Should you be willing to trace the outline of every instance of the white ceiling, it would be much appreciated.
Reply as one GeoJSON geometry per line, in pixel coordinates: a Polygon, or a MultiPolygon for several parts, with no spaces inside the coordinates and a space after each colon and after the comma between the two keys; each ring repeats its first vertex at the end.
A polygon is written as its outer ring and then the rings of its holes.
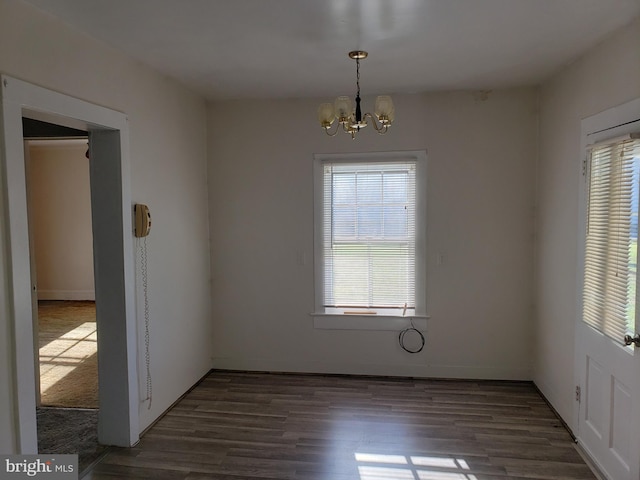
{"type": "Polygon", "coordinates": [[[356,49],[368,50],[369,58],[361,62],[361,86],[363,94],[386,93],[408,93],[437,90],[488,89],[537,84],[640,13],[640,0],[27,0],[32,4],[91,36],[101,40],[181,82],[210,99],[295,97],[353,95],[355,88],[355,62],[347,57],[347,52],[356,49]]]}

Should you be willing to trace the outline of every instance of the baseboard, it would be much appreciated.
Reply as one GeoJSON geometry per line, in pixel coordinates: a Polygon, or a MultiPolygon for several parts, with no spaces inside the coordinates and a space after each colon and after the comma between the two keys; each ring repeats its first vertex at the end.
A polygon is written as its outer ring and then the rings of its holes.
{"type": "Polygon", "coordinates": [[[557,414],[570,428],[574,428],[575,419],[573,413],[573,397],[570,396],[563,401],[560,394],[548,384],[542,381],[534,375],[533,381],[536,387],[545,400],[557,414]]]}
{"type": "Polygon", "coordinates": [[[576,450],[581,457],[589,467],[593,473],[597,480],[609,480],[609,476],[608,478],[599,467],[597,463],[594,461],[589,452],[582,447],[579,442],[576,442],[575,445],[576,450]]]}
{"type": "Polygon", "coordinates": [[[538,393],[542,398],[557,418],[568,432],[575,444],[577,440],[571,428],[565,420],[559,413],[543,392],[536,383],[534,380],[533,384],[538,393]]]}
{"type": "Polygon", "coordinates": [[[591,456],[591,455],[579,442],[572,430],[555,408],[539,387],[537,383],[533,382],[534,386],[540,395],[570,435],[574,443],[574,447],[598,480],[608,480],[608,477],[603,472],[591,456]]]}
{"type": "Polygon", "coordinates": [[[531,381],[531,372],[529,368],[488,367],[459,365],[391,364],[370,364],[327,362],[307,362],[270,359],[222,357],[212,357],[212,368],[223,370],[258,371],[300,373],[337,374],[387,376],[426,378],[479,379],[531,381]]]}
{"type": "Polygon", "coordinates": [[[193,390],[209,376],[213,369],[210,369],[203,375],[189,388],[178,398],[171,404],[156,418],[146,427],[139,433],[139,439],[136,445],[137,445],[145,434],[155,425],[172,409],[182,400],[193,390]]]}
{"type": "Polygon", "coordinates": [[[38,290],[38,300],[60,300],[83,301],[95,301],[95,290],[38,290]]]}

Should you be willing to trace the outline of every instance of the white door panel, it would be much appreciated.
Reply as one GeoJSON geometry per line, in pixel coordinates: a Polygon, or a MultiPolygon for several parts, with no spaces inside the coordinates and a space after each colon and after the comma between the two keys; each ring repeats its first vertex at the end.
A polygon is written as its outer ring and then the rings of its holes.
{"type": "Polygon", "coordinates": [[[590,455],[606,475],[612,479],[638,479],[639,450],[638,439],[638,428],[633,428],[634,424],[638,424],[638,409],[634,404],[634,399],[640,399],[639,393],[638,375],[633,372],[640,372],[639,357],[631,348],[615,342],[585,324],[578,327],[581,339],[580,355],[582,359],[582,367],[581,372],[583,392],[579,406],[580,412],[578,432],[579,443],[590,455]]]}
{"type": "Polygon", "coordinates": [[[586,385],[584,417],[585,424],[590,428],[584,434],[593,436],[599,441],[604,435],[604,426],[608,421],[604,418],[606,410],[606,382],[607,376],[601,364],[587,356],[586,385]]]}

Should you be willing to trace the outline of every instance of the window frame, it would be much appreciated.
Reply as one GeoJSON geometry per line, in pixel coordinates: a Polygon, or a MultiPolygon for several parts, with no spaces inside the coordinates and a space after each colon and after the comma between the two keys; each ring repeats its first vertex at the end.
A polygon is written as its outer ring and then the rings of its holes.
{"type": "Polygon", "coordinates": [[[314,279],[315,305],[312,314],[314,327],[320,329],[377,330],[390,330],[397,331],[413,324],[417,329],[425,329],[428,316],[426,312],[427,219],[427,153],[424,149],[416,151],[407,151],[329,154],[314,154],[313,167],[314,193],[314,279]],[[323,185],[324,179],[323,166],[325,162],[361,163],[400,162],[409,160],[416,163],[415,180],[416,184],[415,267],[415,314],[409,316],[370,314],[325,313],[323,304],[324,282],[323,233],[323,206],[324,198],[323,185]]]}

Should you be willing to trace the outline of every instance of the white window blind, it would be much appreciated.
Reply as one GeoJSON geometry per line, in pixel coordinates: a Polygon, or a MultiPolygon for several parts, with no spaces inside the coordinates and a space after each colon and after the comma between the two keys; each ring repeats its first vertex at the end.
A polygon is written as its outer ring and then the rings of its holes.
{"type": "Polygon", "coordinates": [[[323,173],[322,216],[323,305],[326,313],[382,313],[392,315],[415,315],[416,297],[416,160],[383,162],[356,162],[350,163],[326,161],[322,164],[323,173]]]}
{"type": "Polygon", "coordinates": [[[617,341],[621,341],[624,335],[635,330],[639,181],[640,169],[640,140],[627,138],[598,144],[591,149],[588,173],[588,195],[583,298],[583,321],[617,341]]]}

